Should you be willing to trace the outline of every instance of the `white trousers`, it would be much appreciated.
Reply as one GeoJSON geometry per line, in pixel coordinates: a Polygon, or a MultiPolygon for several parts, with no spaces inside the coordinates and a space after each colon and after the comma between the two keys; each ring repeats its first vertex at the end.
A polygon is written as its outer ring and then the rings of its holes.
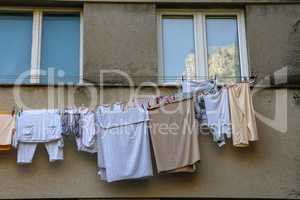
{"type": "MultiPolygon", "coordinates": [[[[40,143],[24,143],[24,142],[18,144],[17,157],[17,163],[20,164],[24,164],[31,163],[37,146],[40,143]]],[[[61,139],[57,140],[51,141],[50,142],[42,143],[44,144],[49,156],[49,161],[52,162],[58,160],[63,160],[63,145],[64,147],[63,140],[61,139]]]]}

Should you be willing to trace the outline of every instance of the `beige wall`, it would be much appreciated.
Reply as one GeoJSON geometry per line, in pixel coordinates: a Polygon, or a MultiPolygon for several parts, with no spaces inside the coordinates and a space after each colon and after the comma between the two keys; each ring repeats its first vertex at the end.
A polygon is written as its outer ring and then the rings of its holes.
{"type": "Polygon", "coordinates": [[[84,32],[84,61],[83,76],[84,80],[95,83],[99,83],[100,79],[100,70],[106,70],[102,81],[108,84],[114,84],[119,83],[128,85],[128,80],[124,79],[124,75],[110,71],[115,70],[121,71],[129,75],[133,82],[138,84],[146,81],[157,82],[158,72],[157,59],[156,14],[156,4],[138,4],[90,3],[85,3],[83,8],[84,32]]]}
{"type": "MultiPolygon", "coordinates": [[[[195,174],[182,175],[184,174],[161,176],[155,176],[145,180],[124,181],[110,184],[100,181],[96,174],[96,156],[81,152],[77,152],[74,142],[74,138],[67,138],[64,151],[65,161],[56,163],[49,163],[47,154],[44,147],[40,146],[36,153],[32,164],[27,166],[17,166],[16,161],[16,152],[0,153],[0,198],[13,198],[70,197],[83,198],[88,197],[92,198],[107,197],[175,197],[179,196],[200,197],[241,197],[300,198],[300,128],[299,124],[300,114],[300,105],[295,105],[292,97],[296,90],[289,90],[287,99],[288,129],[286,133],[280,133],[258,120],[258,127],[260,139],[256,144],[252,144],[249,148],[241,149],[233,148],[230,141],[224,148],[217,148],[210,136],[200,136],[200,147],[202,159],[195,174]]],[[[257,111],[271,118],[275,115],[276,92],[284,96],[284,90],[273,90],[267,89],[256,93],[254,97],[255,107],[257,111]]],[[[43,108],[47,106],[47,87],[23,87],[21,96],[25,103],[34,108],[43,108]]],[[[106,88],[103,93],[106,103],[123,99],[128,95],[128,90],[124,88],[106,88]]],[[[1,101],[0,111],[10,111],[14,101],[11,88],[3,86],[0,90],[1,101]]],[[[78,105],[88,101],[89,97],[85,96],[84,89],[76,92],[76,101],[78,105]]],[[[73,90],[73,87],[65,90],[73,90]]],[[[281,106],[285,106],[282,102],[281,106]]]]}
{"type": "MultiPolygon", "coordinates": [[[[241,197],[300,198],[300,128],[299,124],[300,114],[300,105],[293,102],[293,96],[296,90],[288,90],[288,97],[284,97],[285,89],[266,89],[255,94],[254,99],[255,107],[257,111],[267,117],[264,121],[258,120],[258,126],[260,141],[248,148],[240,149],[234,148],[228,140],[228,145],[221,149],[214,144],[210,136],[200,136],[200,147],[202,160],[199,164],[197,173],[188,175],[181,175],[155,176],[146,180],[126,181],[108,184],[100,181],[96,174],[96,156],[76,151],[73,138],[67,138],[65,148],[65,161],[57,163],[49,163],[46,151],[42,145],[37,151],[33,163],[27,166],[16,166],[16,152],[0,153],[0,198],[25,198],[56,197],[60,198],[69,197],[79,198],[120,197],[175,197],[179,196],[200,197],[241,197]],[[283,108],[287,105],[287,131],[282,133],[277,129],[284,128],[285,113],[277,107],[283,108]],[[272,123],[271,119],[279,115],[279,119],[270,126],[264,122],[272,123]],[[276,92],[283,100],[276,97],[276,92]],[[277,101],[279,107],[275,106],[277,101]]],[[[245,7],[250,69],[263,77],[289,64],[298,67],[297,53],[299,48],[299,30],[294,31],[293,26],[297,20],[292,17],[296,14],[299,18],[299,5],[258,5],[252,4],[245,7]],[[273,33],[279,33],[278,40],[274,40],[273,33]],[[289,52],[293,52],[293,59],[289,59],[289,52]],[[258,40],[262,31],[263,35],[262,39],[258,40]],[[280,42],[280,46],[273,45],[280,42]],[[272,18],[276,16],[276,21],[272,18]]],[[[21,98],[28,107],[35,108],[45,108],[49,103],[51,107],[57,107],[61,102],[66,103],[69,99],[57,94],[75,93],[75,103],[79,105],[83,104],[88,105],[90,98],[96,98],[86,95],[86,89],[36,87],[21,87],[21,98]],[[46,101],[49,91],[61,97],[55,97],[53,104],[46,101]]],[[[108,87],[100,94],[104,97],[104,103],[111,103],[118,100],[125,100],[129,93],[127,88],[122,87],[118,88],[108,87]]],[[[0,87],[0,112],[10,112],[15,103],[11,87],[0,87]]],[[[89,34],[95,38],[90,38],[91,43],[97,39],[97,34],[89,34]]],[[[95,63],[100,65],[103,61],[99,60],[95,63]]],[[[98,14],[94,11],[97,15],[93,20],[97,21],[98,14]]],[[[104,28],[97,26],[94,30],[104,28]]],[[[169,93],[165,87],[165,94],[169,93]]],[[[147,93],[152,92],[148,88],[147,93]]]]}

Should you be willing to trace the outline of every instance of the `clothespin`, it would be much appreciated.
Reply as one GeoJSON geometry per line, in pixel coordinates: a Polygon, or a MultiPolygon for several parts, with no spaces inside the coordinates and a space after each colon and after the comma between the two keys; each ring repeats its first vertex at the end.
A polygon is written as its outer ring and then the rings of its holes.
{"type": "Polygon", "coordinates": [[[16,111],[15,112],[15,107],[14,105],[11,113],[11,116],[14,116],[16,111]]]}
{"type": "Polygon", "coordinates": [[[63,116],[65,111],[64,107],[60,107],[59,111],[61,116],[63,116]]]}
{"type": "Polygon", "coordinates": [[[253,87],[256,82],[257,76],[258,75],[252,75],[251,77],[250,75],[249,81],[250,87],[253,87]]]}
{"type": "Polygon", "coordinates": [[[160,97],[156,97],[156,104],[159,104],[160,102],[160,97]]]}
{"type": "Polygon", "coordinates": [[[215,83],[217,83],[217,74],[215,74],[213,80],[214,78],[215,83]]]}
{"type": "Polygon", "coordinates": [[[18,113],[19,117],[23,111],[23,106],[21,106],[20,111],[18,113]]]}

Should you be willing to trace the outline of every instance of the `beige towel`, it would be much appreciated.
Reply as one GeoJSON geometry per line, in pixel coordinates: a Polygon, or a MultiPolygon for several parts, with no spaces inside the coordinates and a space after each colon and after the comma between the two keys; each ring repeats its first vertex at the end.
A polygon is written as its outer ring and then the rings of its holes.
{"type": "Polygon", "coordinates": [[[249,141],[254,141],[258,140],[258,137],[256,123],[254,110],[251,96],[250,95],[250,90],[249,83],[241,83],[235,86],[229,87],[229,97],[230,109],[232,125],[232,131],[233,145],[239,147],[244,147],[249,145],[249,141]]]}
{"type": "Polygon", "coordinates": [[[169,104],[160,108],[149,111],[150,117],[150,132],[157,168],[159,173],[191,172],[195,171],[195,163],[200,160],[198,132],[198,122],[195,120],[193,99],[169,104]]]}
{"type": "Polygon", "coordinates": [[[15,118],[10,114],[0,114],[0,151],[4,151],[9,150],[12,142],[12,138],[14,133],[15,127],[15,118]]]}

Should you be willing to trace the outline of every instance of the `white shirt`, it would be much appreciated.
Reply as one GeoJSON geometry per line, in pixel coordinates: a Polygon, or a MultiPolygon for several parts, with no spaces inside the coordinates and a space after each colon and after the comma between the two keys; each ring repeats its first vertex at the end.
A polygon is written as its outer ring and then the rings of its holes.
{"type": "Polygon", "coordinates": [[[214,141],[217,142],[218,146],[221,146],[225,144],[225,134],[229,139],[231,136],[231,125],[229,109],[228,91],[227,88],[222,88],[222,89],[214,94],[212,94],[204,96],[205,105],[208,124],[212,131],[212,133],[214,137],[214,141]]]}

